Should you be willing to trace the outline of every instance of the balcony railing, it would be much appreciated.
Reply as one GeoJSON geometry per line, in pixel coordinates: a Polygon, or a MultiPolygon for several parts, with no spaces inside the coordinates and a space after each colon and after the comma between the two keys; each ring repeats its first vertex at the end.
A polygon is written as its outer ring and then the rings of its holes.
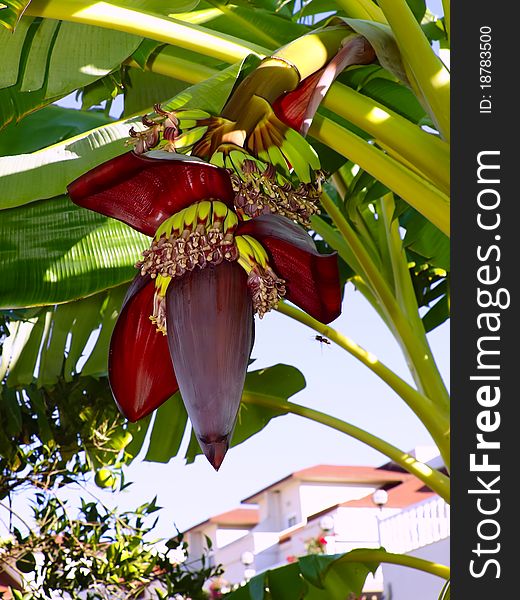
{"type": "Polygon", "coordinates": [[[450,507],[440,497],[423,501],[423,502],[392,516],[379,520],[379,527],[381,544],[388,552],[405,553],[449,537],[450,533],[450,507]]]}

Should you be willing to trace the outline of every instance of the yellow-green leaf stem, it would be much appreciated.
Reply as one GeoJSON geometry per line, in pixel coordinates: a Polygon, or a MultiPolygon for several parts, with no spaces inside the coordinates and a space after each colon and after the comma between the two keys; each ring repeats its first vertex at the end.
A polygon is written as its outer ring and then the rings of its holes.
{"type": "MultiPolygon", "coordinates": [[[[341,25],[323,29],[303,36],[294,40],[278,50],[270,57],[265,59],[237,88],[221,113],[223,117],[233,121],[237,121],[237,130],[248,132],[252,130],[248,124],[255,124],[268,107],[264,106],[255,117],[254,96],[259,96],[271,104],[283,93],[294,90],[302,80],[321,69],[337,52],[345,38],[351,36],[357,36],[341,25]]],[[[260,109],[260,105],[255,108],[260,109]]]]}
{"type": "Polygon", "coordinates": [[[287,411],[333,428],[368,445],[386,456],[417,477],[449,503],[450,499],[450,487],[449,478],[394,446],[378,437],[360,428],[325,413],[287,401],[280,402],[280,399],[263,394],[244,392],[242,398],[243,402],[287,411]]]}
{"type": "Polygon", "coordinates": [[[450,205],[448,197],[429,182],[408,169],[391,157],[387,155],[348,130],[331,120],[318,114],[314,118],[309,133],[317,139],[351,160],[373,176],[401,197],[422,214],[448,236],[450,229],[450,205]]]}
{"type": "MultiPolygon", "coordinates": [[[[217,71],[205,65],[188,60],[180,58],[172,52],[171,47],[166,47],[151,58],[146,66],[149,70],[155,73],[160,74],[192,84],[195,84],[210,78],[217,73],[217,71]]],[[[135,62],[131,66],[138,66],[135,62]]]]}
{"type": "Polygon", "coordinates": [[[322,68],[329,60],[333,58],[341,47],[342,42],[349,36],[358,36],[342,24],[321,29],[317,31],[311,32],[290,42],[275,52],[272,57],[278,57],[287,60],[296,66],[300,74],[302,80],[322,68]]]}
{"type": "Polygon", "coordinates": [[[205,54],[210,50],[211,56],[229,63],[233,63],[241,60],[253,52],[263,57],[269,51],[264,48],[222,33],[217,33],[196,25],[185,23],[179,20],[125,7],[125,2],[97,2],[93,3],[88,0],[33,0],[26,11],[28,15],[88,24],[147,37],[151,39],[205,54]]]}
{"type": "Polygon", "coordinates": [[[444,139],[449,140],[450,126],[450,78],[449,73],[442,62],[432,49],[424,33],[405,0],[380,0],[379,4],[394,34],[403,58],[422,94],[427,109],[444,139]]]}
{"type": "Polygon", "coordinates": [[[378,211],[384,223],[387,236],[387,247],[391,262],[394,281],[395,297],[407,321],[415,334],[416,339],[422,350],[417,356],[410,355],[414,366],[418,371],[417,376],[429,397],[445,407],[445,411],[449,411],[449,396],[437,367],[427,339],[423,324],[420,316],[416,298],[409,272],[407,260],[399,231],[399,223],[395,216],[395,205],[392,193],[387,195],[378,203],[378,211]]]}
{"type": "MultiPolygon", "coordinates": [[[[410,299],[411,290],[407,287],[407,301],[401,305],[387,283],[353,229],[329,196],[324,192],[321,197],[321,203],[352,251],[363,271],[362,273],[373,294],[377,297],[386,316],[385,321],[401,344],[415,380],[432,402],[443,410],[447,420],[449,400],[447,392],[428,344],[422,323],[416,323],[418,313],[415,298],[410,299]],[[424,335],[417,335],[422,330],[424,335]]],[[[394,268],[398,269],[400,259],[406,267],[406,262],[401,253],[402,247],[398,231],[394,230],[393,244],[399,244],[399,248],[395,247],[390,249],[393,254],[394,268]]],[[[440,439],[436,441],[443,452],[447,451],[445,436],[448,427],[446,419],[440,439]]],[[[450,460],[446,452],[446,461],[450,460]]]]}
{"type": "Polygon", "coordinates": [[[439,138],[429,134],[416,125],[379,103],[340,83],[334,83],[323,100],[322,105],[370,134],[376,140],[394,150],[424,173],[437,186],[444,192],[448,193],[450,184],[450,152],[448,144],[439,138]]]}
{"type": "Polygon", "coordinates": [[[382,549],[355,549],[344,555],[338,560],[352,562],[380,562],[404,566],[418,570],[423,571],[447,580],[450,578],[450,567],[429,561],[409,555],[390,553],[382,549]]]}
{"type": "Polygon", "coordinates": [[[380,8],[371,0],[336,0],[336,4],[345,12],[348,17],[359,19],[377,21],[375,22],[386,23],[386,19],[380,8]]]}
{"type": "Polygon", "coordinates": [[[411,409],[421,420],[438,446],[443,456],[447,454],[446,433],[449,428],[449,422],[436,408],[429,399],[411,386],[380,361],[371,353],[362,348],[353,341],[331,327],[316,320],[306,313],[284,302],[280,302],[277,308],[278,311],[305,325],[329,339],[348,352],[371,370],[390,386],[407,404],[411,409]]]}

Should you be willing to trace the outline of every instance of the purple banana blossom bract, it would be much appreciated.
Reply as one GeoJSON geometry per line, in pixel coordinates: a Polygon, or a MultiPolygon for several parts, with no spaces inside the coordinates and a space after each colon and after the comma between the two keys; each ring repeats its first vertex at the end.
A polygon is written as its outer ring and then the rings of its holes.
{"type": "MultiPolygon", "coordinates": [[[[129,289],[112,336],[109,357],[109,380],[116,403],[128,420],[135,421],[152,412],[179,389],[198,440],[204,453],[215,469],[219,468],[229,446],[237,416],[254,337],[253,303],[245,270],[234,260],[194,269],[170,280],[165,296],[166,336],[159,332],[151,319],[156,288],[154,280],[147,274],[138,274],[129,289]]],[[[139,156],[131,152],[98,166],[72,183],[68,188],[71,199],[78,205],[118,219],[151,236],[164,220],[191,205],[206,200],[223,202],[229,207],[233,207],[233,193],[229,175],[225,170],[189,157],[158,151],[139,156]]],[[[339,317],[341,301],[337,257],[318,253],[311,239],[302,228],[284,217],[271,214],[238,224],[234,236],[250,236],[261,243],[276,274],[285,281],[287,299],[324,323],[339,317]]]]}
{"type": "Polygon", "coordinates": [[[219,467],[228,449],[240,403],[248,362],[252,348],[254,323],[252,302],[247,292],[247,273],[236,263],[223,263],[187,274],[167,290],[168,343],[181,393],[198,440],[204,453],[215,468],[219,467]]]}

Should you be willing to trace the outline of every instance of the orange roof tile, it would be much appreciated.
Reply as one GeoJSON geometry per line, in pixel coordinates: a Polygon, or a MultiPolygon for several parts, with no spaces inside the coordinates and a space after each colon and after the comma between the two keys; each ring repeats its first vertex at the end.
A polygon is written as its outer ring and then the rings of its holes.
{"type": "Polygon", "coordinates": [[[403,481],[410,476],[405,473],[378,468],[363,466],[321,465],[317,465],[312,467],[297,471],[286,477],[260,490],[242,501],[244,503],[256,503],[259,495],[271,489],[275,488],[285,481],[294,480],[311,482],[346,483],[367,483],[380,484],[393,482],[398,483],[403,481]]]}
{"type": "Polygon", "coordinates": [[[187,533],[204,525],[211,524],[219,525],[230,528],[248,528],[257,525],[259,521],[259,510],[255,508],[237,508],[214,516],[189,528],[185,533],[187,533]]]}
{"type": "Polygon", "coordinates": [[[222,513],[214,517],[210,518],[210,522],[222,525],[236,525],[252,526],[258,524],[259,520],[259,510],[255,508],[236,508],[236,509],[222,513]]]}
{"type": "MultiPolygon", "coordinates": [[[[407,480],[400,484],[387,490],[388,496],[388,501],[384,506],[387,508],[403,508],[434,496],[435,494],[431,489],[425,486],[423,482],[413,476],[409,476],[407,480]]],[[[345,502],[339,505],[343,507],[367,507],[374,508],[375,506],[371,494],[362,498],[345,502]]]]}

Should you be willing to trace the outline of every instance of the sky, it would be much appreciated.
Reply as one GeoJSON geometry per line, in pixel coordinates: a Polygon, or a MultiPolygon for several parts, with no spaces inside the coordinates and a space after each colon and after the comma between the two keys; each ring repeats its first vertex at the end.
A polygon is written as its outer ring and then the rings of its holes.
{"type": "MultiPolygon", "coordinates": [[[[297,416],[290,415],[274,419],[263,431],[235,448],[230,449],[218,474],[201,455],[190,465],[185,465],[183,458],[176,458],[165,464],[143,462],[138,458],[125,472],[126,480],[134,482],[126,491],[111,494],[92,487],[93,492],[106,503],[125,509],[134,508],[156,495],[163,509],[159,514],[158,535],[166,537],[174,535],[177,528],[182,531],[216,514],[235,508],[244,498],[299,469],[319,464],[369,465],[376,466],[388,461],[386,457],[357,441],[331,429],[297,416]]],[[[324,345],[315,340],[316,332],[274,311],[256,322],[256,338],[252,356],[256,360],[253,369],[284,363],[300,368],[306,378],[307,387],[290,400],[333,415],[361,427],[406,451],[432,442],[424,427],[396,394],[371,371],[342,349],[334,345],[324,345]]],[[[342,314],[332,325],[371,353],[406,380],[412,383],[400,348],[374,310],[349,283],[344,299],[342,314]]],[[[447,322],[429,334],[429,340],[439,368],[447,384],[449,375],[449,326],[447,322]]],[[[433,12],[441,13],[440,0],[427,2],[433,12]]],[[[185,438],[179,457],[183,456],[188,442],[185,438]]],[[[73,499],[77,492],[71,492],[66,495],[73,499]]]]}

